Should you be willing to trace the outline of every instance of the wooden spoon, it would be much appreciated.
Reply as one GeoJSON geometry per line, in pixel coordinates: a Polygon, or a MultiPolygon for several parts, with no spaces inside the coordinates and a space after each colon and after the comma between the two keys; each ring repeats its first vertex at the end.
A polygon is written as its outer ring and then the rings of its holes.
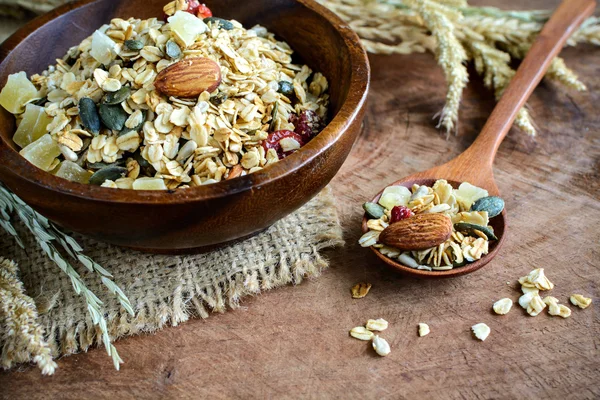
{"type": "MultiPolygon", "coordinates": [[[[410,188],[415,184],[432,186],[437,179],[445,179],[456,188],[461,182],[467,182],[487,190],[491,196],[499,195],[499,190],[494,180],[493,163],[496,153],[502,141],[511,127],[519,111],[523,106],[550,66],[551,62],[563,47],[567,40],[587,17],[593,13],[596,5],[595,0],[563,0],[544,27],[526,56],[478,137],[468,149],[457,157],[444,165],[411,175],[393,183],[410,188]]],[[[499,241],[490,242],[489,253],[473,263],[445,271],[429,271],[410,268],[383,255],[375,248],[371,248],[379,258],[402,272],[419,277],[434,278],[451,277],[470,273],[484,266],[494,258],[506,238],[506,210],[502,214],[489,220],[499,241]]],[[[365,215],[362,226],[365,233],[369,230],[367,226],[367,216],[365,215]]],[[[377,203],[383,191],[371,201],[377,203]]]]}

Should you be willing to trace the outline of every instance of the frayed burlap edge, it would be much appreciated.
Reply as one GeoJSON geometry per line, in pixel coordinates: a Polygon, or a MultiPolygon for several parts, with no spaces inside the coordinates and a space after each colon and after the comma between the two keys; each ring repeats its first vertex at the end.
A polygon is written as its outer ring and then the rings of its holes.
{"type": "MultiPolygon", "coordinates": [[[[225,275],[218,275],[206,285],[192,284],[194,276],[184,276],[171,294],[156,301],[144,303],[142,307],[136,307],[136,315],[132,318],[111,299],[106,304],[106,317],[108,329],[112,340],[128,336],[156,331],[168,326],[175,326],[193,317],[208,318],[212,312],[222,312],[239,307],[242,298],[289,284],[299,284],[303,279],[317,277],[329,262],[318,253],[325,248],[343,245],[342,233],[331,191],[327,188],[318,196],[298,211],[277,223],[266,231],[247,241],[212,252],[207,257],[217,254],[224,259],[231,259],[236,246],[242,246],[249,241],[264,242],[262,235],[272,235],[272,230],[286,229],[286,225],[310,221],[311,229],[320,228],[315,232],[311,232],[310,243],[299,249],[278,249],[278,253],[271,254],[258,264],[232,264],[225,275]]],[[[66,292],[73,288],[63,287],[51,291],[47,286],[43,292],[28,287],[39,294],[34,296],[41,320],[40,325],[45,327],[45,339],[55,357],[86,351],[91,347],[101,345],[101,333],[87,315],[73,323],[51,319],[53,312],[60,308],[66,292]]],[[[178,257],[152,256],[125,250],[117,250],[138,257],[155,257],[165,261],[165,268],[182,260],[178,257]]],[[[78,241],[84,241],[84,249],[89,240],[75,235],[78,241]]]]}

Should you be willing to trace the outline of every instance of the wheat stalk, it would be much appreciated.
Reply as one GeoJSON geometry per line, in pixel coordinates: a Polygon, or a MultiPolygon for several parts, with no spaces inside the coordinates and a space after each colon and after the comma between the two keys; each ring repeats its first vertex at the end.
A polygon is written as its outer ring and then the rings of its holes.
{"type": "Polygon", "coordinates": [[[88,311],[94,325],[98,326],[101,332],[101,340],[105,347],[108,354],[112,358],[114,366],[118,370],[121,363],[123,362],[114,346],[111,342],[102,308],[102,301],[88,288],[79,274],[57,248],[54,243],[58,244],[69,256],[83,264],[89,271],[99,275],[103,284],[110,292],[116,296],[120,304],[130,315],[134,315],[133,307],[125,294],[111,279],[112,275],[106,270],[83,253],[81,246],[71,237],[62,232],[53,224],[26,204],[16,195],[0,184],[0,207],[4,229],[14,237],[19,238],[10,221],[10,213],[14,211],[18,217],[33,235],[39,246],[47,255],[69,278],[76,294],[82,296],[86,302],[88,311]]]}
{"type": "MultiPolygon", "coordinates": [[[[548,10],[519,11],[503,10],[492,7],[472,7],[464,0],[318,0],[345,20],[360,36],[369,52],[381,54],[408,54],[428,50],[435,54],[445,75],[448,87],[445,106],[441,113],[440,125],[448,131],[454,130],[458,120],[458,112],[463,89],[468,78],[464,66],[464,61],[473,61],[481,66],[487,64],[489,68],[478,68],[478,74],[491,74],[487,80],[498,80],[498,84],[486,84],[498,99],[514,73],[509,64],[514,59],[522,59],[551,14],[548,10]],[[493,68],[501,61],[489,49],[495,49],[509,55],[507,60],[505,55],[502,62],[506,65],[495,73],[493,68]],[[488,46],[475,60],[476,51],[473,46],[488,46]],[[460,47],[469,49],[464,60],[460,47]]],[[[585,86],[560,58],[556,58],[545,76],[571,89],[585,90],[585,86]]],[[[600,45],[600,18],[594,17],[588,19],[568,41],[568,45],[587,44],[600,45]]],[[[515,125],[528,134],[535,135],[536,130],[527,110],[523,108],[518,114],[515,125]]]]}

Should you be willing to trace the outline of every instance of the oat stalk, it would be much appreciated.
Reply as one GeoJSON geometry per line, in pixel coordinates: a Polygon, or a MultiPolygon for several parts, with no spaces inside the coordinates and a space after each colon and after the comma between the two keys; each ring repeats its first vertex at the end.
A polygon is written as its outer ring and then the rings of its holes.
{"type": "MultiPolygon", "coordinates": [[[[115,347],[111,342],[102,308],[102,301],[88,288],[83,280],[70,263],[55,246],[55,242],[71,257],[79,261],[90,271],[100,276],[102,282],[109,291],[116,296],[120,304],[130,315],[134,315],[134,311],[129,300],[122,290],[110,279],[112,275],[89,257],[84,254],[80,245],[71,237],[59,230],[56,226],[34,210],[13,193],[0,184],[0,204],[2,211],[2,220],[6,222],[5,217],[11,217],[7,210],[14,210],[18,217],[33,235],[38,244],[46,254],[69,278],[76,294],[82,296],[86,302],[88,311],[94,324],[99,327],[102,334],[101,339],[117,371],[122,361],[115,347]]],[[[8,232],[16,238],[19,238],[11,224],[10,226],[14,233],[8,232]]]]}

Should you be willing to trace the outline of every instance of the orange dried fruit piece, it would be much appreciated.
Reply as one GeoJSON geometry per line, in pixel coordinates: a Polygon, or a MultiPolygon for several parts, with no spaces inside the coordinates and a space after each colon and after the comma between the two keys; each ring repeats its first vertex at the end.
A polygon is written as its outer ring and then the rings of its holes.
{"type": "Polygon", "coordinates": [[[38,91],[31,81],[29,81],[25,72],[22,71],[18,73],[9,75],[6,84],[0,93],[0,105],[13,114],[21,114],[24,110],[24,105],[30,101],[39,97],[38,91]]]}
{"type": "Polygon", "coordinates": [[[13,137],[13,141],[19,146],[23,148],[37,140],[45,134],[48,133],[47,126],[52,122],[52,118],[47,115],[44,108],[33,104],[27,104],[23,117],[13,137]]]}

